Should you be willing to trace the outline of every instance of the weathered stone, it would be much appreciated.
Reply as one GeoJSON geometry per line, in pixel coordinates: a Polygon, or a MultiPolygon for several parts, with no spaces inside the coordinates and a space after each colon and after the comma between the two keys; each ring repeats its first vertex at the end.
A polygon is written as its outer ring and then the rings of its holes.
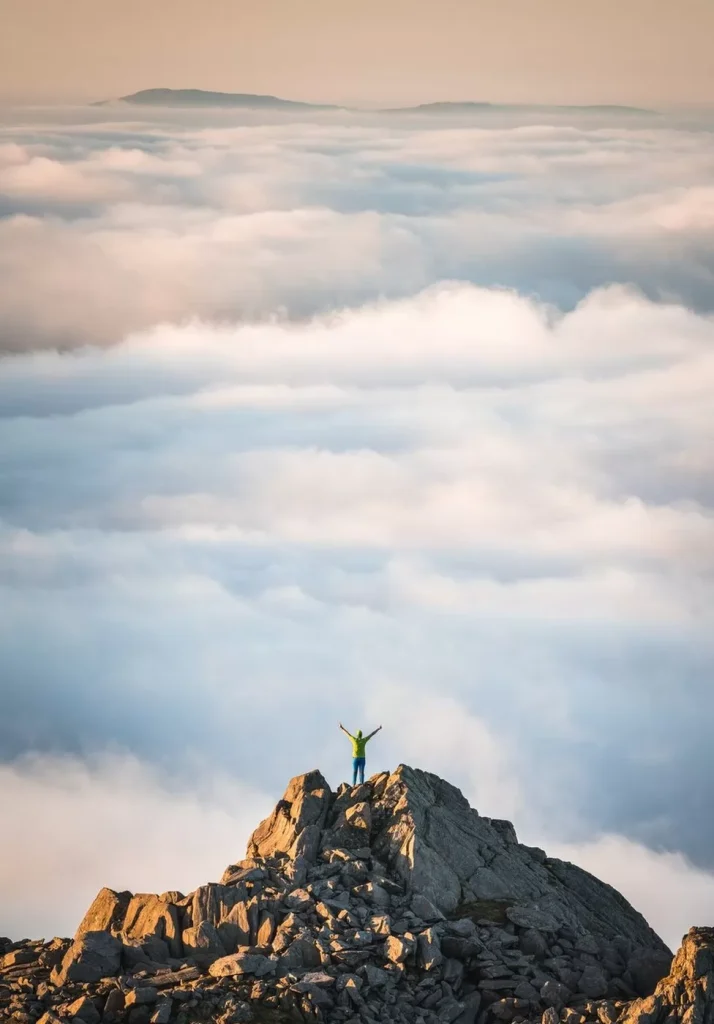
{"type": "Polygon", "coordinates": [[[403,963],[414,953],[415,947],[415,942],[404,937],[391,936],[386,939],[384,950],[386,958],[393,963],[403,963]]]}
{"type": "Polygon", "coordinates": [[[301,856],[297,856],[287,862],[283,870],[283,877],[297,887],[301,886],[305,883],[310,865],[307,859],[301,856]]]}
{"type": "Polygon", "coordinates": [[[518,983],[513,992],[514,996],[518,998],[533,1001],[537,1000],[539,995],[538,991],[525,979],[518,983]]]}
{"type": "Polygon", "coordinates": [[[163,998],[159,999],[150,1018],[150,1024],[168,1024],[171,1018],[172,1008],[172,1002],[170,998],[163,998]]]}
{"type": "Polygon", "coordinates": [[[217,930],[225,952],[235,952],[239,946],[251,945],[251,917],[247,903],[242,901],[234,904],[217,925],[217,930]]]}
{"type": "Polygon", "coordinates": [[[152,1011],[151,1006],[142,1005],[140,1006],[134,1006],[128,1009],[126,1013],[126,1019],[129,1024],[149,1024],[152,1011]]]}
{"type": "MultiPolygon", "coordinates": [[[[626,1015],[623,1019],[623,1024],[657,1024],[670,1016],[666,1014],[664,1000],[659,995],[651,995],[644,998],[637,999],[630,1004],[626,1015]]],[[[678,1015],[672,1014],[672,1019],[676,1021],[678,1015]]]]}
{"type": "Polygon", "coordinates": [[[204,921],[216,926],[230,908],[226,906],[224,901],[228,897],[231,907],[237,902],[235,889],[228,888],[214,883],[209,883],[198,888],[189,898],[189,908],[185,923],[197,929],[204,921]]]}
{"type": "Polygon", "coordinates": [[[442,970],[442,977],[445,982],[449,984],[454,991],[459,991],[463,981],[465,972],[465,968],[463,963],[456,959],[450,958],[445,958],[442,970]]]}
{"type": "Polygon", "coordinates": [[[11,967],[23,965],[31,963],[37,960],[38,954],[35,949],[21,948],[10,951],[0,959],[0,969],[4,970],[11,967]]]}
{"type": "Polygon", "coordinates": [[[122,927],[122,934],[130,941],[143,942],[148,939],[159,939],[166,943],[170,957],[178,958],[184,953],[181,940],[179,918],[177,909],[173,904],[164,902],[160,897],[148,894],[136,894],[128,904],[122,927]]]}
{"type": "Polygon", "coordinates": [[[380,988],[389,984],[391,980],[391,976],[386,970],[377,967],[371,964],[366,964],[364,969],[365,973],[366,984],[371,988],[380,988]]]}
{"type": "Polygon", "coordinates": [[[237,864],[237,865],[228,865],[220,881],[221,886],[232,886],[247,882],[253,882],[265,880],[266,875],[265,870],[261,867],[253,865],[248,867],[237,864]]]}
{"type": "Polygon", "coordinates": [[[129,1008],[136,1005],[147,1005],[156,1003],[158,996],[158,992],[155,986],[151,985],[142,985],[131,989],[126,995],[125,1000],[125,1007],[129,1008]]]}
{"type": "Polygon", "coordinates": [[[332,796],[329,786],[319,771],[312,771],[291,780],[283,797],[272,814],[259,825],[249,840],[247,856],[252,857],[268,857],[277,853],[300,855],[306,855],[304,850],[298,850],[296,844],[302,832],[310,826],[315,826],[319,833],[324,824],[332,796]]]}
{"type": "Polygon", "coordinates": [[[214,961],[208,968],[209,974],[213,977],[226,977],[240,975],[252,975],[256,977],[262,977],[274,972],[276,968],[276,961],[262,955],[242,951],[237,953],[222,957],[214,961]]]}
{"type": "Polygon", "coordinates": [[[118,1018],[124,1009],[125,1001],[125,993],[119,988],[112,988],[107,996],[103,1012],[103,1020],[109,1022],[113,1021],[118,1018]]]}
{"type": "Polygon", "coordinates": [[[108,888],[102,888],[97,895],[84,916],[75,934],[75,939],[78,939],[87,932],[107,931],[116,933],[122,930],[127,909],[132,898],[132,894],[127,891],[117,892],[108,888]]]}
{"type": "Polygon", "coordinates": [[[388,937],[391,933],[391,923],[389,915],[385,914],[375,914],[370,917],[366,923],[368,929],[376,935],[388,937]]]}
{"type": "Polygon", "coordinates": [[[73,1019],[83,1022],[83,1024],[98,1024],[101,1018],[100,1014],[92,999],[87,996],[81,996],[72,1003],[66,1009],[66,1016],[73,1019]]]}
{"type": "Polygon", "coordinates": [[[300,992],[309,991],[312,986],[329,987],[335,985],[336,979],[330,975],[323,971],[312,971],[305,974],[301,977],[300,981],[292,986],[293,990],[300,992]]]}
{"type": "Polygon", "coordinates": [[[292,846],[288,852],[291,859],[303,861],[308,865],[315,861],[320,848],[321,836],[320,826],[316,824],[310,824],[305,827],[296,837],[292,846]]]}
{"type": "Polygon", "coordinates": [[[545,1005],[560,1010],[567,1004],[571,997],[571,993],[567,987],[561,983],[551,979],[544,983],[540,990],[540,998],[545,1005]]]}
{"type": "Polygon", "coordinates": [[[444,920],[444,915],[430,900],[420,893],[415,893],[412,898],[410,904],[410,909],[413,914],[428,924],[444,920]]]}
{"type": "Polygon", "coordinates": [[[200,977],[201,973],[197,967],[187,966],[177,971],[164,973],[156,975],[152,978],[152,984],[158,988],[164,988],[186,983],[195,980],[200,977]]]}
{"type": "Polygon", "coordinates": [[[419,934],[418,939],[418,957],[420,965],[426,970],[429,971],[442,964],[444,959],[440,943],[439,937],[434,928],[429,928],[419,934]]]}
{"type": "Polygon", "coordinates": [[[524,954],[534,956],[540,960],[548,956],[549,950],[548,944],[542,932],[532,928],[528,928],[521,932],[519,939],[520,948],[524,954]]]}
{"type": "Polygon", "coordinates": [[[256,932],[256,945],[262,947],[269,946],[272,942],[275,933],[276,927],[274,916],[268,911],[264,910],[261,914],[256,932]]]}
{"type": "Polygon", "coordinates": [[[660,980],[668,974],[672,961],[671,955],[666,951],[638,949],[629,957],[627,964],[627,968],[632,979],[634,988],[638,995],[643,996],[651,994],[660,980]]]}
{"type": "Polygon", "coordinates": [[[604,1001],[597,1006],[597,1017],[601,1024],[615,1024],[619,1016],[619,1012],[612,1001],[604,1001]]]}
{"type": "Polygon", "coordinates": [[[624,1024],[659,1024],[665,1022],[682,1020],[682,1024],[712,1024],[714,1020],[714,928],[692,928],[685,937],[672,962],[670,972],[658,982],[652,996],[638,999],[631,1003],[626,1014],[622,1019],[624,1024]]]}
{"type": "Polygon", "coordinates": [[[284,901],[287,908],[296,913],[301,913],[312,908],[313,904],[312,896],[304,889],[295,889],[286,896],[284,901]]]}
{"type": "Polygon", "coordinates": [[[208,921],[202,921],[198,927],[191,927],[183,930],[182,939],[185,955],[193,957],[199,963],[207,964],[218,958],[226,955],[226,951],[216,927],[208,921]]]}
{"type": "Polygon", "coordinates": [[[481,942],[473,937],[466,938],[456,935],[445,935],[441,941],[441,947],[445,956],[455,958],[465,962],[482,950],[481,942]]]}
{"type": "Polygon", "coordinates": [[[481,961],[480,973],[483,979],[490,979],[511,978],[512,972],[511,968],[503,963],[497,962],[490,964],[481,961]]]}
{"type": "Polygon", "coordinates": [[[117,974],[120,967],[122,945],[118,939],[105,931],[90,932],[84,933],[72,943],[59,966],[52,970],[51,981],[57,986],[64,985],[69,981],[92,982],[117,974]]]}
{"type": "Polygon", "coordinates": [[[458,1001],[452,996],[447,996],[437,1003],[436,1009],[439,1021],[443,1024],[450,1024],[461,1016],[464,1008],[462,1003],[458,1001]]]}
{"type": "Polygon", "coordinates": [[[383,887],[376,883],[372,882],[367,882],[354,888],[354,894],[374,906],[383,907],[389,907],[391,902],[390,895],[383,887]]]}
{"type": "MultiPolygon", "coordinates": [[[[317,985],[310,985],[305,987],[302,993],[302,998],[306,1003],[311,1013],[327,1010],[334,1006],[334,1001],[330,995],[321,987],[317,985]]],[[[295,985],[292,990],[296,990],[295,985]]]]}
{"type": "Polygon", "coordinates": [[[477,929],[475,922],[470,917],[467,917],[448,922],[448,929],[450,933],[456,936],[469,938],[476,935],[477,929]]]}
{"type": "Polygon", "coordinates": [[[345,823],[351,827],[364,831],[368,836],[371,829],[371,807],[369,803],[362,801],[352,805],[345,810],[343,816],[345,823]]]}
{"type": "Polygon", "coordinates": [[[503,998],[491,1004],[489,1010],[492,1017],[502,1021],[509,1022],[513,1020],[517,1013],[518,1008],[513,998],[503,998]]]}
{"type": "Polygon", "coordinates": [[[587,1018],[577,1010],[573,1008],[565,1008],[561,1015],[562,1024],[586,1024],[587,1018]]]}
{"type": "Polygon", "coordinates": [[[280,962],[285,968],[304,967],[316,967],[321,964],[322,958],[314,941],[302,936],[297,936],[280,956],[280,962]]]}
{"type": "Polygon", "coordinates": [[[574,949],[578,952],[586,953],[593,956],[598,956],[600,953],[600,944],[592,935],[586,934],[575,937],[574,949]]]}
{"type": "Polygon", "coordinates": [[[482,997],[480,991],[473,991],[467,995],[462,1001],[463,1009],[460,1015],[456,1019],[456,1024],[474,1024],[478,1016],[481,1005],[482,997]]]}
{"type": "Polygon", "coordinates": [[[560,1024],[560,1016],[558,1010],[553,1006],[548,1006],[541,1016],[541,1024],[560,1024]]]}
{"type": "Polygon", "coordinates": [[[598,966],[594,965],[590,965],[584,969],[579,979],[577,986],[577,990],[587,996],[596,999],[604,997],[607,993],[608,989],[608,980],[602,969],[598,966]]]}
{"type": "Polygon", "coordinates": [[[358,990],[362,989],[363,981],[359,976],[347,973],[339,975],[336,980],[336,987],[338,992],[347,987],[352,987],[358,990]]]}
{"type": "Polygon", "coordinates": [[[511,976],[509,977],[485,978],[479,982],[479,989],[492,992],[511,991],[519,984],[518,978],[511,976]]]}

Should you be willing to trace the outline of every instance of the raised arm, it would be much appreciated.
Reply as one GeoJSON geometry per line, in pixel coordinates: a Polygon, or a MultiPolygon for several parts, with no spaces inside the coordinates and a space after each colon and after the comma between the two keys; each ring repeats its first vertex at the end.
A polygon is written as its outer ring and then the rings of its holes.
{"type": "Polygon", "coordinates": [[[371,733],[366,737],[366,741],[368,741],[379,732],[382,728],[381,724],[380,726],[371,733]]]}
{"type": "Polygon", "coordinates": [[[343,723],[339,723],[339,727],[350,739],[354,739],[354,738],[350,732],[341,724],[343,723]]]}

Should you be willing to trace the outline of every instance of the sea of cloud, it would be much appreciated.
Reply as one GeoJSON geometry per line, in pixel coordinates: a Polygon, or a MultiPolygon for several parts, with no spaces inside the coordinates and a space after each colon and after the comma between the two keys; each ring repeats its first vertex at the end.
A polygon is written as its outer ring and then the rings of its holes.
{"type": "Polygon", "coordinates": [[[349,753],[336,725],[385,726],[369,753],[374,770],[406,761],[457,782],[482,812],[512,818],[523,838],[577,861],[622,889],[670,942],[714,914],[714,688],[714,426],[714,144],[707,120],[550,118],[540,123],[335,115],[301,123],[201,114],[202,120],[99,108],[91,111],[7,111],[0,148],[0,816],[5,824],[0,872],[1,932],[70,932],[98,886],[185,890],[220,874],[293,774],[319,765],[335,785],[347,774],[349,753]]]}

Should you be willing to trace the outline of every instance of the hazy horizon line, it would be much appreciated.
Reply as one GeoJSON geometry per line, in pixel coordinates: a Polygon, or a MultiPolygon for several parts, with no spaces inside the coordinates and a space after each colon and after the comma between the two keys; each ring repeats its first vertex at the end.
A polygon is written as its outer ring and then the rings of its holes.
{"type": "Polygon", "coordinates": [[[129,97],[145,92],[163,90],[175,92],[190,91],[231,95],[262,97],[337,110],[341,109],[367,113],[378,112],[394,112],[439,104],[481,104],[496,107],[500,107],[631,108],[655,114],[680,111],[714,111],[714,101],[692,101],[684,103],[667,103],[645,104],[636,101],[618,100],[561,100],[532,98],[520,100],[502,100],[490,97],[447,97],[435,95],[431,98],[415,99],[411,101],[385,98],[377,102],[358,98],[347,98],[340,100],[327,100],[319,98],[305,98],[278,92],[253,91],[240,89],[215,89],[198,85],[174,86],[152,85],[114,96],[68,93],[64,95],[53,94],[11,93],[0,92],[0,104],[34,107],[65,106],[87,106],[118,103],[129,97]]]}

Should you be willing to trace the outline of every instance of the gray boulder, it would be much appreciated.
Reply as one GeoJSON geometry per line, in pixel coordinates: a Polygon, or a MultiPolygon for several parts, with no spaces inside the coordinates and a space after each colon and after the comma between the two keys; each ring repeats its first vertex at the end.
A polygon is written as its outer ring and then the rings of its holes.
{"type": "Polygon", "coordinates": [[[166,902],[160,897],[148,894],[138,894],[131,899],[127,907],[122,927],[122,931],[127,940],[141,943],[151,939],[158,939],[166,943],[170,957],[182,957],[183,951],[178,910],[173,904],[166,902]]]}
{"type": "Polygon", "coordinates": [[[107,931],[90,931],[84,933],[72,943],[59,966],[52,969],[51,981],[58,987],[70,982],[95,982],[103,978],[114,976],[118,973],[120,967],[122,946],[121,942],[107,931]]]}
{"type": "Polygon", "coordinates": [[[198,926],[185,929],[182,934],[182,938],[185,955],[192,957],[199,963],[204,965],[212,963],[215,959],[225,956],[226,951],[216,926],[207,921],[202,921],[198,926]]]}
{"type": "Polygon", "coordinates": [[[423,968],[428,971],[440,966],[443,962],[444,958],[439,937],[434,928],[429,928],[419,934],[417,942],[418,944],[418,961],[423,968]]]}
{"type": "Polygon", "coordinates": [[[301,855],[309,862],[314,860],[320,845],[320,835],[332,798],[330,787],[320,772],[315,770],[294,778],[290,782],[283,797],[271,815],[260,824],[249,840],[247,853],[249,857],[269,857],[279,853],[295,858],[301,855]]]}
{"type": "Polygon", "coordinates": [[[658,982],[669,973],[672,961],[671,955],[664,951],[644,949],[638,949],[628,959],[627,968],[637,995],[646,996],[653,992],[658,982]]]}
{"type": "Polygon", "coordinates": [[[578,981],[577,988],[579,992],[591,998],[596,999],[604,997],[608,991],[608,979],[602,968],[596,965],[590,965],[584,969],[578,981]]]}
{"type": "Polygon", "coordinates": [[[208,969],[210,975],[217,978],[241,975],[251,975],[259,978],[274,972],[277,966],[276,961],[259,954],[254,954],[247,951],[240,951],[236,953],[214,960],[208,969]]]}
{"type": "Polygon", "coordinates": [[[87,932],[109,931],[114,934],[122,930],[127,909],[132,899],[132,895],[129,891],[117,892],[106,887],[101,889],[88,909],[75,934],[75,940],[87,932]]]}

